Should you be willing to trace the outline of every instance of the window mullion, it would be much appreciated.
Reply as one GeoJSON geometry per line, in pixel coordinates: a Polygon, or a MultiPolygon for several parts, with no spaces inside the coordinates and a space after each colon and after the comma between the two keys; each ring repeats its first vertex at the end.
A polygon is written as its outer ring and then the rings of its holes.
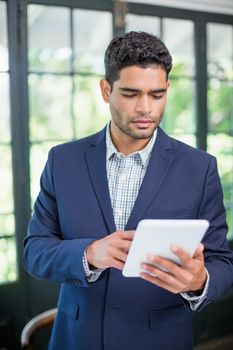
{"type": "Polygon", "coordinates": [[[196,126],[197,134],[197,144],[198,148],[205,150],[207,149],[207,138],[208,124],[207,101],[207,64],[206,41],[206,26],[203,15],[199,15],[196,20],[194,25],[195,37],[195,44],[196,66],[196,75],[197,79],[196,88],[196,116],[197,128],[196,126]]]}
{"type": "Polygon", "coordinates": [[[16,237],[18,256],[19,275],[22,274],[22,265],[21,261],[22,251],[22,241],[26,231],[27,225],[30,215],[30,200],[29,177],[29,166],[28,157],[29,153],[28,122],[28,98],[27,75],[27,15],[27,0],[17,0],[14,2],[8,2],[8,30],[9,46],[10,88],[11,120],[12,153],[13,179],[16,226],[16,237]],[[18,32],[18,38],[16,34],[18,32]]]}

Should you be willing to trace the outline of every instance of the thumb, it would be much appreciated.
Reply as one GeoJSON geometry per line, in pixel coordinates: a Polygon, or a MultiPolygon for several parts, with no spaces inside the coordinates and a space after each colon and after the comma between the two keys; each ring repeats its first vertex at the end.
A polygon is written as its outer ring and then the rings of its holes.
{"type": "Polygon", "coordinates": [[[195,259],[196,258],[199,257],[203,255],[204,247],[205,246],[201,243],[200,242],[194,254],[195,259]]]}

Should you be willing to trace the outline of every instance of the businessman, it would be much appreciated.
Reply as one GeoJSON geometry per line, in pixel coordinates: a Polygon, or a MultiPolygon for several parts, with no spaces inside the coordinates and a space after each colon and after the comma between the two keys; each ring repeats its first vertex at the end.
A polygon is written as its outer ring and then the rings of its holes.
{"type": "Polygon", "coordinates": [[[140,350],[145,349],[168,350],[192,350],[192,316],[194,311],[199,310],[226,292],[233,284],[233,252],[229,250],[226,238],[227,228],[220,182],[215,157],[169,137],[159,126],[163,116],[169,84],[168,76],[172,66],[172,60],[167,48],[159,38],[144,32],[131,32],[112,39],[105,53],[105,79],[101,80],[100,87],[104,101],[109,104],[111,119],[105,129],[92,136],[55,147],[51,150],[41,178],[41,190],[36,201],[25,244],[25,267],[34,277],[62,282],[58,305],[58,311],[50,343],[50,350],[140,350]],[[192,257],[179,246],[171,246],[172,251],[181,259],[181,266],[152,253],[142,264],[141,278],[124,278],[122,271],[138,222],[144,218],[165,219],[206,219],[211,223],[203,240],[192,257]],[[152,267],[152,263],[158,263],[161,268],[152,267]]]}

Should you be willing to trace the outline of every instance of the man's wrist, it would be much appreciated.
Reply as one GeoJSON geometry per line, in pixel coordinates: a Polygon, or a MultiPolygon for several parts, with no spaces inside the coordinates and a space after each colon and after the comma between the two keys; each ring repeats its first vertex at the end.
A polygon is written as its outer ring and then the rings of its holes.
{"type": "Polygon", "coordinates": [[[92,247],[93,241],[86,249],[86,257],[90,270],[94,270],[98,269],[93,263],[91,256],[92,258],[92,247]]]}
{"type": "Polygon", "coordinates": [[[207,278],[207,272],[205,268],[204,269],[202,275],[201,280],[198,286],[193,290],[188,291],[192,293],[196,295],[197,295],[197,296],[202,294],[206,284],[207,278]]]}
{"type": "Polygon", "coordinates": [[[192,292],[188,292],[180,293],[181,297],[188,302],[191,309],[191,310],[195,311],[199,309],[200,307],[204,302],[206,300],[209,288],[210,278],[207,268],[206,270],[207,276],[204,288],[201,294],[199,295],[196,294],[192,292]]]}

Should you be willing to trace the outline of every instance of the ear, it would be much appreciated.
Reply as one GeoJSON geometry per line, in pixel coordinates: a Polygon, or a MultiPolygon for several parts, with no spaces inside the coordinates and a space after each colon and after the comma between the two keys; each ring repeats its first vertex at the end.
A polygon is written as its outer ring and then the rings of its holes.
{"type": "Polygon", "coordinates": [[[111,92],[111,87],[109,83],[106,79],[102,79],[100,82],[100,85],[102,96],[105,102],[108,103],[109,101],[110,96],[111,92]]]}
{"type": "Polygon", "coordinates": [[[170,80],[168,80],[167,83],[167,90],[170,86],[170,80]]]}

